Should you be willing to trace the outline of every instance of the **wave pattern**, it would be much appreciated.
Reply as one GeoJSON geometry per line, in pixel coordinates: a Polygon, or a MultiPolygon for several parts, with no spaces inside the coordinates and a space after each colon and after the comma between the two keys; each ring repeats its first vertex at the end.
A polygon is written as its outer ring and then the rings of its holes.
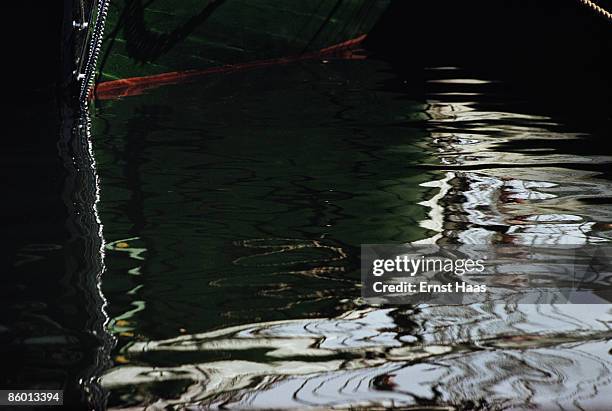
{"type": "MultiPolygon", "coordinates": [[[[101,378],[117,409],[345,409],[520,410],[524,409],[607,410],[612,396],[612,311],[610,305],[518,305],[513,303],[406,307],[365,307],[359,297],[354,266],[361,240],[368,239],[423,242],[545,244],[590,244],[610,241],[611,183],[605,172],[612,159],[598,145],[601,137],[596,131],[568,126],[553,115],[534,114],[528,106],[517,105],[495,94],[496,83],[448,68],[431,70],[427,104],[407,103],[404,96],[352,94],[365,83],[340,81],[325,71],[313,84],[330,79],[323,90],[291,83],[292,90],[303,92],[303,101],[321,101],[320,107],[333,107],[327,115],[305,110],[308,117],[334,119],[314,130],[294,118],[278,125],[273,102],[281,97],[264,94],[251,103],[247,96],[239,101],[255,123],[248,131],[259,130],[260,122],[274,125],[296,138],[307,130],[320,148],[329,143],[322,162],[286,146],[284,136],[265,149],[246,146],[240,156],[214,157],[227,151],[216,139],[220,129],[213,128],[215,138],[204,148],[183,129],[185,142],[158,144],[169,152],[207,152],[205,197],[196,165],[175,171],[193,173],[176,184],[149,186],[146,197],[176,189],[189,194],[193,215],[200,213],[201,203],[208,204],[209,225],[193,231],[211,231],[216,242],[204,254],[211,269],[202,292],[190,294],[189,303],[159,305],[159,290],[180,286],[160,275],[152,263],[137,262],[150,277],[147,308],[162,313],[175,309],[174,318],[220,314],[233,326],[219,326],[213,315],[204,332],[156,332],[141,327],[119,347],[117,364],[101,378]],[[382,129],[360,121],[374,101],[386,109],[382,129]],[[410,113],[391,120],[389,100],[402,103],[410,113]],[[359,158],[338,170],[333,165],[344,164],[347,146],[359,158]],[[302,304],[317,300],[336,303],[332,310],[302,304]],[[244,284],[241,295],[231,294],[231,282],[244,284]],[[409,133],[414,137],[409,143],[389,136],[409,133]],[[287,160],[281,171],[271,165],[280,157],[287,160]],[[363,191],[353,186],[355,178],[361,178],[363,191]],[[316,140],[322,129],[335,131],[316,140]],[[318,236],[312,235],[315,224],[323,228],[318,236]],[[420,230],[407,232],[407,227],[419,226],[420,230]],[[250,206],[242,199],[255,198],[250,206]]],[[[171,234],[173,254],[152,240],[145,257],[154,262],[158,253],[177,276],[189,266],[184,284],[198,285],[200,265],[186,259],[190,245],[182,236],[171,234]]],[[[165,202],[148,215],[159,226],[166,224],[165,202]]],[[[184,213],[175,222],[197,224],[184,213]]],[[[192,118],[223,118],[198,112],[192,118]]],[[[180,161],[196,164],[186,153],[180,161]]]]}
{"type": "Polygon", "coordinates": [[[602,409],[612,393],[612,359],[609,352],[612,347],[612,314],[607,306],[527,306],[517,307],[496,305],[489,307],[475,306],[424,307],[408,310],[367,308],[355,310],[333,319],[292,320],[244,325],[207,333],[181,336],[166,340],[135,343],[125,350],[138,363],[154,362],[155,357],[175,353],[208,353],[213,357],[224,352],[232,352],[232,361],[218,359],[166,367],[128,366],[117,368],[103,378],[104,385],[117,390],[126,389],[135,384],[159,384],[183,380],[187,387],[176,397],[156,401],[155,408],[168,406],[207,409],[224,408],[283,409],[308,407],[409,406],[435,407],[444,404],[459,408],[473,405],[478,409],[508,409],[557,405],[566,409],[602,409]]]}

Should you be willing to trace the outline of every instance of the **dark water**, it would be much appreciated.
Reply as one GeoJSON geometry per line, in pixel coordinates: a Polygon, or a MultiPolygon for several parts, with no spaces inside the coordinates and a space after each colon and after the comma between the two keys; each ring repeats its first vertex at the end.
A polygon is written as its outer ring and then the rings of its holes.
{"type": "Polygon", "coordinates": [[[88,128],[69,107],[52,98],[38,95],[28,106],[15,103],[16,111],[5,131],[11,138],[4,141],[0,153],[4,193],[0,208],[2,218],[3,250],[0,265],[2,275],[0,283],[0,386],[6,390],[43,389],[64,390],[64,402],[73,406],[101,408],[105,395],[96,382],[98,376],[107,366],[111,341],[105,329],[104,297],[100,289],[100,277],[104,269],[103,240],[95,207],[98,198],[96,168],[88,138],[88,128]]]}
{"type": "Polygon", "coordinates": [[[611,314],[610,305],[496,305],[389,307],[367,307],[360,299],[358,260],[361,243],[456,242],[462,243],[579,244],[611,241],[612,191],[609,168],[612,157],[606,147],[611,121],[604,108],[575,109],[560,102],[536,104],[498,78],[486,78],[457,67],[432,67],[422,71],[422,80],[417,86],[381,60],[315,61],[208,78],[199,82],[160,88],[144,95],[100,103],[93,114],[94,150],[100,182],[99,210],[106,247],[102,291],[107,300],[108,330],[115,337],[114,364],[102,377],[111,408],[134,407],[275,409],[345,407],[418,407],[425,409],[606,409],[612,397],[611,314]]]}

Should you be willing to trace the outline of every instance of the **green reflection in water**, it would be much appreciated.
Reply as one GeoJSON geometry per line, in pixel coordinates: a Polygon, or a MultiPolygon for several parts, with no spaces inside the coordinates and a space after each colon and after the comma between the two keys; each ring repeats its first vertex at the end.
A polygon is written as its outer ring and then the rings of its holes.
{"type": "Polygon", "coordinates": [[[117,241],[108,249],[105,285],[116,332],[127,338],[168,338],[180,332],[201,332],[229,325],[292,318],[330,316],[345,310],[358,295],[358,246],[363,243],[409,242],[432,235],[418,224],[427,218],[428,208],[418,204],[437,190],[420,184],[441,178],[442,172],[415,170],[415,165],[436,161],[423,149],[428,132],[414,127],[424,115],[425,106],[398,93],[383,91],[383,82],[392,76],[383,62],[363,61],[311,62],[209,78],[198,83],[162,88],[141,96],[103,103],[96,113],[94,135],[102,186],[101,216],[108,241],[117,241]]]}

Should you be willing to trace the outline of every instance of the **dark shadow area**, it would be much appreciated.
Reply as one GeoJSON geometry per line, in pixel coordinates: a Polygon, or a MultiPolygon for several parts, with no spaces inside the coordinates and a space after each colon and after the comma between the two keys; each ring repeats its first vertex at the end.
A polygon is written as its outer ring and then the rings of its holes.
{"type": "Polygon", "coordinates": [[[8,110],[9,117],[0,149],[0,174],[4,183],[0,211],[2,219],[3,249],[0,270],[0,389],[45,389],[64,390],[64,405],[70,409],[101,409],[105,396],[95,381],[106,360],[109,341],[104,330],[103,298],[98,288],[102,267],[102,239],[94,211],[96,196],[95,170],[89,153],[85,129],[77,127],[82,121],[69,94],[73,68],[74,32],[72,28],[72,1],[54,1],[41,5],[20,5],[18,15],[29,18],[29,35],[18,37],[8,43],[6,51],[16,63],[10,65],[12,85],[14,89],[8,110]]]}
{"type": "MultiPolygon", "coordinates": [[[[425,81],[424,67],[460,67],[483,77],[503,80],[509,92],[529,95],[531,99],[571,105],[571,109],[590,113],[599,109],[597,103],[608,102],[611,88],[612,23],[577,1],[569,0],[496,0],[476,0],[464,2],[449,0],[420,0],[416,1],[394,1],[368,37],[367,47],[374,54],[392,62],[401,76],[410,79],[411,86],[417,87],[425,81]],[[573,99],[576,104],[567,103],[573,99]]],[[[612,1],[599,0],[598,4],[612,10],[612,1]]]]}
{"type": "MultiPolygon", "coordinates": [[[[108,42],[114,42],[119,31],[123,30],[126,43],[126,48],[130,56],[139,62],[148,62],[153,61],[190,35],[196,28],[207,20],[226,0],[221,0],[208,3],[201,11],[192,17],[184,24],[166,33],[161,33],[148,29],[145,20],[145,9],[152,4],[141,0],[129,0],[122,11],[117,25],[109,36],[108,42]]],[[[111,48],[109,47],[105,55],[100,62],[100,68],[103,68],[111,48]]]]}
{"type": "Polygon", "coordinates": [[[104,397],[94,380],[106,361],[106,349],[110,343],[104,332],[103,299],[97,287],[102,270],[102,240],[93,210],[96,196],[95,180],[82,135],[74,132],[75,122],[70,111],[57,102],[51,100],[27,107],[13,118],[10,135],[20,139],[18,144],[4,139],[0,156],[5,180],[1,212],[3,223],[4,246],[0,284],[0,351],[2,358],[1,389],[64,389],[64,403],[75,408],[89,409],[95,404],[100,404],[104,397]]]}

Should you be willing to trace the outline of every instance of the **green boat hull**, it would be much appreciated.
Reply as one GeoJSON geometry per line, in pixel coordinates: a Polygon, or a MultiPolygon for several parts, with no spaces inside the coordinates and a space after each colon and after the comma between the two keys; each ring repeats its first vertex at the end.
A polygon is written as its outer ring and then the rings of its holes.
{"type": "Polygon", "coordinates": [[[145,3],[141,0],[118,0],[111,3],[108,18],[107,32],[100,64],[101,73],[98,82],[134,77],[147,76],[176,71],[199,69],[298,55],[319,50],[359,37],[370,30],[388,5],[389,0],[221,0],[204,2],[193,0],[155,0],[145,3]]]}

